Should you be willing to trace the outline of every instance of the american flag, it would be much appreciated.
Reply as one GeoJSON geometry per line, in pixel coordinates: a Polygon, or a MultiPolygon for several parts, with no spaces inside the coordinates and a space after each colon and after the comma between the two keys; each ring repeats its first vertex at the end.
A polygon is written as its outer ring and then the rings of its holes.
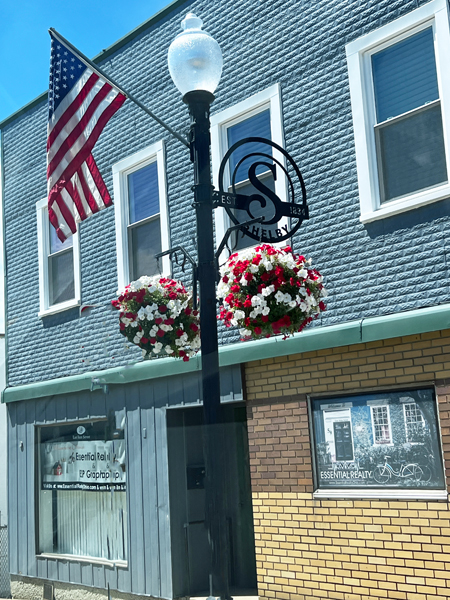
{"type": "Polygon", "coordinates": [[[49,218],[62,242],[76,231],[77,223],[113,203],[95,162],[91,152],[101,132],[109,120],[125,101],[126,96],[72,49],[71,49],[50,31],[51,41],[48,136],[47,145],[47,173],[48,207],[49,218]]]}

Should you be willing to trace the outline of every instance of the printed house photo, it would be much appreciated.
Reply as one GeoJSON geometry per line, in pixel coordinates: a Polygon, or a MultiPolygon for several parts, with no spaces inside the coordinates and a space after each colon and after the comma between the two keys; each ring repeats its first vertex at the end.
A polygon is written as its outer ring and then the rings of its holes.
{"type": "Polygon", "coordinates": [[[316,479],[319,488],[357,487],[418,488],[442,489],[444,482],[433,389],[424,389],[361,395],[335,399],[314,400],[312,409],[315,441],[316,479]]]}

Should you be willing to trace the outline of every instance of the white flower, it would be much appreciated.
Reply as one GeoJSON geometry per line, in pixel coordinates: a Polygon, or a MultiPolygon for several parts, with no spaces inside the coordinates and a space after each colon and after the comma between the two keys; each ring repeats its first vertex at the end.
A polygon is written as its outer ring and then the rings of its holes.
{"type": "Polygon", "coordinates": [[[293,300],[287,304],[289,304],[289,307],[294,308],[298,305],[297,304],[296,300],[293,300]]]}
{"type": "Polygon", "coordinates": [[[297,274],[298,277],[303,277],[301,278],[306,279],[308,275],[307,270],[303,268],[299,270],[297,274]]]}
{"type": "Polygon", "coordinates": [[[167,325],[163,323],[164,324],[160,324],[160,329],[166,332],[168,331],[172,331],[173,329],[174,328],[170,325],[167,325]]]}
{"type": "Polygon", "coordinates": [[[270,309],[267,305],[266,307],[264,307],[262,311],[262,315],[266,316],[267,315],[270,313],[270,309]]]}
{"type": "Polygon", "coordinates": [[[163,346],[162,343],[158,342],[156,342],[153,347],[152,351],[156,354],[159,354],[161,351],[163,346]]]}
{"type": "Polygon", "coordinates": [[[138,312],[137,314],[139,319],[142,320],[146,319],[147,315],[146,311],[144,307],[141,307],[138,312]]]}
{"type": "Polygon", "coordinates": [[[244,337],[248,337],[252,335],[252,334],[251,330],[245,329],[240,329],[239,331],[241,336],[244,337]]]}
{"type": "Polygon", "coordinates": [[[273,293],[275,290],[275,286],[273,285],[263,287],[261,291],[262,295],[266,297],[273,293]]]}
{"type": "Polygon", "coordinates": [[[245,318],[245,312],[241,310],[236,310],[234,314],[234,318],[237,320],[240,320],[245,318]]]}
{"type": "Polygon", "coordinates": [[[284,296],[284,294],[279,290],[278,290],[275,295],[275,300],[276,298],[277,304],[283,302],[284,296]]]}
{"type": "Polygon", "coordinates": [[[167,354],[169,355],[174,353],[174,351],[171,347],[170,345],[166,345],[164,349],[166,353],[167,354]]]}

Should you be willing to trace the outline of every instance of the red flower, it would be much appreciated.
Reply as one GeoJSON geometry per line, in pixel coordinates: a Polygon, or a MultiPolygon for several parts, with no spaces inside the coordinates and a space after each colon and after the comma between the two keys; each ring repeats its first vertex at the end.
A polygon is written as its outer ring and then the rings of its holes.
{"type": "Polygon", "coordinates": [[[266,272],[261,275],[261,280],[265,282],[269,281],[270,277],[269,273],[266,272]]]}
{"type": "Polygon", "coordinates": [[[264,322],[268,322],[269,320],[269,316],[267,315],[263,315],[262,314],[261,319],[264,322]]]}
{"type": "Polygon", "coordinates": [[[155,319],[155,323],[158,325],[160,325],[163,321],[164,320],[160,317],[159,317],[155,319]]]}
{"type": "Polygon", "coordinates": [[[158,308],[159,312],[163,314],[166,312],[167,312],[167,306],[163,305],[160,305],[158,308]]]}
{"type": "Polygon", "coordinates": [[[190,329],[195,332],[197,332],[199,328],[198,327],[195,323],[191,323],[190,325],[190,329]]]}
{"type": "Polygon", "coordinates": [[[121,331],[125,330],[125,326],[126,327],[124,323],[122,322],[121,321],[119,326],[121,331]]]}
{"type": "Polygon", "coordinates": [[[183,335],[184,331],[182,329],[178,329],[176,332],[176,336],[179,337],[181,337],[183,335]]]}
{"type": "Polygon", "coordinates": [[[321,311],[325,311],[326,310],[326,306],[324,302],[322,301],[319,302],[319,307],[321,311]]]}
{"type": "Polygon", "coordinates": [[[144,337],[142,337],[141,340],[141,344],[147,344],[149,342],[148,338],[144,337]]]}
{"type": "Polygon", "coordinates": [[[190,315],[192,311],[190,308],[191,307],[186,307],[184,310],[184,311],[187,316],[191,316],[190,315]]]}
{"type": "Polygon", "coordinates": [[[224,275],[222,278],[222,280],[225,284],[228,283],[229,279],[227,275],[224,275]]]}
{"type": "Polygon", "coordinates": [[[165,333],[163,330],[159,329],[156,334],[157,336],[161,338],[164,337],[165,333]]]}
{"type": "Polygon", "coordinates": [[[186,362],[190,361],[189,360],[189,357],[186,353],[183,357],[183,361],[186,362]]]}
{"type": "Polygon", "coordinates": [[[170,317],[164,320],[164,324],[168,325],[172,325],[174,323],[174,319],[170,317]]]}
{"type": "Polygon", "coordinates": [[[261,327],[258,326],[254,328],[254,330],[255,334],[259,335],[263,332],[262,331],[261,327]]]}
{"type": "Polygon", "coordinates": [[[152,337],[154,338],[150,338],[150,342],[151,344],[155,344],[157,340],[155,339],[157,338],[152,337]]]}
{"type": "Polygon", "coordinates": [[[240,291],[240,286],[238,285],[233,285],[232,287],[231,285],[230,291],[234,293],[235,293],[240,291]]]}

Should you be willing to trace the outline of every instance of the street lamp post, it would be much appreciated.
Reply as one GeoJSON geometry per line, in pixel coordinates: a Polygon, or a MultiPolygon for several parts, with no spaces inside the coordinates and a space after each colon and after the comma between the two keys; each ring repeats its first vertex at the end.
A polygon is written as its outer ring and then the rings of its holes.
{"type": "Polygon", "coordinates": [[[218,594],[222,600],[229,600],[229,566],[227,534],[226,529],[224,475],[226,464],[224,457],[224,435],[220,402],[220,386],[216,302],[216,271],[213,226],[213,208],[210,159],[210,106],[214,99],[213,93],[218,85],[222,70],[222,55],[218,43],[207,33],[201,30],[202,21],[190,12],[182,23],[183,32],[170,44],[168,59],[170,74],[189,109],[191,119],[190,134],[190,151],[194,169],[194,205],[196,213],[197,239],[197,275],[200,291],[200,325],[202,366],[203,430],[205,469],[206,523],[211,556],[210,593],[218,594]]]}

